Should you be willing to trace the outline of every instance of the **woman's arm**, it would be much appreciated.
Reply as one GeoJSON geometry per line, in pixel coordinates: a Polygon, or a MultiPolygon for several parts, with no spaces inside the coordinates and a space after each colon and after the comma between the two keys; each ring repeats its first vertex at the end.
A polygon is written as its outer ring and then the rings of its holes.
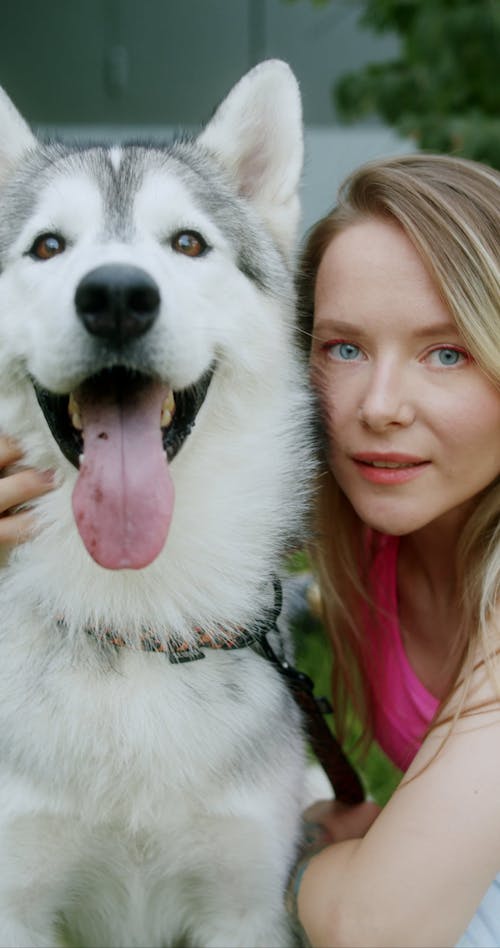
{"type": "Polygon", "coordinates": [[[14,473],[4,475],[2,471],[22,459],[22,453],[16,443],[11,439],[5,436],[0,436],[0,551],[2,552],[15,545],[25,541],[30,535],[33,529],[34,521],[32,513],[28,509],[17,510],[18,507],[51,490],[54,485],[53,471],[38,471],[31,469],[18,470],[14,473]]]}
{"type": "MultiPolygon", "coordinates": [[[[329,846],[311,860],[303,874],[298,894],[299,918],[313,946],[364,946],[414,946],[436,948],[455,944],[467,926],[493,878],[500,870],[500,705],[487,711],[460,719],[441,751],[441,743],[449,728],[443,724],[428,736],[411,768],[398,789],[362,839],[352,839],[329,846]]],[[[495,697],[484,669],[476,674],[475,703],[495,697]]],[[[335,834],[333,822],[330,831],[335,834]]]]}

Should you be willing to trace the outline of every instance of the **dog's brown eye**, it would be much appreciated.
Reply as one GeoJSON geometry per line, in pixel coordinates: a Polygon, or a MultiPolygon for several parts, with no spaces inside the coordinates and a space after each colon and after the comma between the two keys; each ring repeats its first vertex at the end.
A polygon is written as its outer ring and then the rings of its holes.
{"type": "Polygon", "coordinates": [[[172,238],[171,245],[175,251],[191,257],[198,257],[204,254],[208,249],[207,244],[202,236],[196,231],[187,230],[179,232],[172,238]]]}
{"type": "Polygon", "coordinates": [[[44,261],[48,260],[61,253],[65,250],[66,245],[64,239],[59,235],[52,233],[45,233],[36,238],[28,253],[33,258],[44,261]]]}

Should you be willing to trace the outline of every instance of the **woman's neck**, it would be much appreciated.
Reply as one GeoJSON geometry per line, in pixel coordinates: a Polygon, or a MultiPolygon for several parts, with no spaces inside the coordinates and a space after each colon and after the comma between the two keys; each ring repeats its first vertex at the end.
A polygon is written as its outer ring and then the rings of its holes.
{"type": "Polygon", "coordinates": [[[452,682],[460,656],[460,648],[453,649],[458,645],[461,625],[460,597],[457,590],[456,555],[458,541],[463,525],[463,520],[448,518],[446,522],[431,524],[419,531],[401,538],[398,559],[398,589],[399,615],[402,639],[409,661],[419,678],[436,697],[441,698],[446,694],[452,682]]]}
{"type": "Polygon", "coordinates": [[[437,607],[442,601],[446,605],[451,600],[455,601],[459,598],[456,594],[457,568],[457,552],[461,535],[475,505],[474,500],[464,504],[418,530],[401,537],[400,544],[400,559],[410,565],[414,575],[424,584],[428,595],[432,597],[437,607]]]}
{"type": "Polygon", "coordinates": [[[452,537],[441,531],[430,531],[426,528],[418,533],[401,537],[399,547],[399,570],[413,586],[417,583],[427,598],[433,601],[435,607],[439,607],[440,603],[446,604],[456,596],[456,552],[458,537],[454,533],[452,537]]]}

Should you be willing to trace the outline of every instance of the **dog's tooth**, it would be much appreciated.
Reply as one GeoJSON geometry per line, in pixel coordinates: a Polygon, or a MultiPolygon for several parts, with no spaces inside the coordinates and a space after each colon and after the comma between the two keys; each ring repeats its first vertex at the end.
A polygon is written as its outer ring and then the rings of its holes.
{"type": "Polygon", "coordinates": [[[175,412],[175,401],[174,394],[172,390],[170,390],[167,396],[164,401],[162,408],[167,410],[173,415],[175,412]]]}
{"type": "Polygon", "coordinates": [[[75,398],[73,393],[71,393],[69,398],[68,405],[68,413],[70,417],[73,427],[78,430],[82,430],[83,428],[80,412],[79,406],[75,398]]]}
{"type": "Polygon", "coordinates": [[[84,461],[84,455],[83,453],[79,455],[79,465],[81,466],[84,461]]]}
{"type": "Polygon", "coordinates": [[[160,421],[161,427],[167,428],[172,422],[175,411],[175,399],[172,391],[169,392],[163,403],[162,408],[160,421]]]}

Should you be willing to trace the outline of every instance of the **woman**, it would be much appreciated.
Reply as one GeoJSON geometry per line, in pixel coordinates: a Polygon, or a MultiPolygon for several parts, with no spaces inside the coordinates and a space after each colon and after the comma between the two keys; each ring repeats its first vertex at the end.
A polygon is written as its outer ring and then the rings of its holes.
{"type": "Polygon", "coordinates": [[[381,814],[369,803],[350,810],[325,803],[310,812],[333,842],[299,868],[294,884],[299,917],[312,945],[454,945],[463,934],[461,945],[500,946],[500,792],[500,483],[500,175],[484,166],[448,157],[416,155],[373,163],[357,171],[342,189],[338,206],[312,229],[302,259],[300,289],[305,331],[311,335],[311,373],[323,414],[327,443],[318,499],[315,552],[326,624],[334,651],[334,702],[342,731],[348,706],[354,707],[369,737],[375,737],[405,776],[381,814]]]}

